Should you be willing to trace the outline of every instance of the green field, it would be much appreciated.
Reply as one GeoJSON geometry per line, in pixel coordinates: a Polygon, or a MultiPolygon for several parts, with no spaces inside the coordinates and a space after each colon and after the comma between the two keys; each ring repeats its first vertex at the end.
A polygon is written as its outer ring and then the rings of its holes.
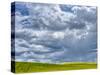
{"type": "MultiPolygon", "coordinates": [[[[44,63],[40,63],[26,62],[15,62],[15,73],[22,73],[35,72],[40,72],[53,71],[67,70],[73,70],[86,69],[93,69],[97,68],[97,64],[92,62],[75,62],[71,63],[57,64],[52,64],[44,63]]],[[[14,69],[14,65],[12,62],[12,67],[13,65],[12,69],[13,67],[12,72],[14,69]]]]}

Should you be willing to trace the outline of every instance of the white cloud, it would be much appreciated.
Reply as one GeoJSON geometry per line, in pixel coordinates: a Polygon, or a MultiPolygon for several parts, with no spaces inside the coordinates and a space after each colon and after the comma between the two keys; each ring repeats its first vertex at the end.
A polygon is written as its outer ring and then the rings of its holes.
{"type": "Polygon", "coordinates": [[[55,39],[64,39],[65,33],[63,32],[55,32],[52,34],[55,39]]]}
{"type": "Polygon", "coordinates": [[[92,7],[80,6],[76,6],[72,8],[72,10],[74,13],[75,14],[76,14],[79,19],[86,21],[90,23],[94,23],[92,24],[96,23],[97,17],[96,19],[97,15],[96,17],[97,10],[96,12],[96,7],[92,7]]]}
{"type": "Polygon", "coordinates": [[[97,41],[96,34],[97,36],[96,27],[96,9],[95,7],[79,6],[74,6],[70,7],[71,11],[62,11],[59,6],[60,5],[50,4],[39,4],[25,3],[26,6],[29,13],[29,15],[24,15],[24,16],[17,11],[16,14],[16,20],[15,24],[16,28],[15,35],[16,36],[15,43],[16,61],[29,61],[48,62],[52,62],[52,63],[56,62],[75,61],[90,61],[93,59],[94,62],[96,60],[95,53],[96,55],[95,51],[94,54],[89,56],[88,56],[88,52],[91,51],[96,48],[96,39],[97,41]],[[87,59],[86,55],[87,56],[89,57],[87,59]]]}

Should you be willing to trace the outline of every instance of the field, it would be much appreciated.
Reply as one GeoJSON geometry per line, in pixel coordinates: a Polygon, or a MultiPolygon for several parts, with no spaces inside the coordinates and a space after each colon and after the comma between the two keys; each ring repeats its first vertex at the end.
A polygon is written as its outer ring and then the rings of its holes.
{"type": "Polygon", "coordinates": [[[22,73],[35,72],[41,72],[54,71],[68,70],[73,70],[86,69],[93,69],[97,68],[97,64],[92,62],[76,62],[70,63],[72,62],[61,64],[52,64],[44,63],[40,63],[26,62],[14,62],[16,63],[14,64],[12,63],[13,67],[12,66],[13,69],[12,70],[14,73],[14,69],[15,69],[15,74],[16,73],[22,73]],[[14,65],[15,65],[15,68],[14,68],[14,65]]]}

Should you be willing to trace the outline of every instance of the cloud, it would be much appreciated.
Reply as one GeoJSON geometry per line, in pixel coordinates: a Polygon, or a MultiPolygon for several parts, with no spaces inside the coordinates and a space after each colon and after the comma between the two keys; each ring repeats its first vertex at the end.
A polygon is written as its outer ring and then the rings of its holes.
{"type": "Polygon", "coordinates": [[[96,23],[97,18],[96,13],[97,13],[96,8],[97,7],[89,7],[83,6],[85,7],[78,6],[76,6],[72,8],[72,11],[75,12],[73,13],[77,15],[80,20],[81,17],[81,21],[83,19],[85,21],[92,23],[96,23]]]}
{"type": "Polygon", "coordinates": [[[57,63],[71,61],[69,62],[76,61],[81,61],[88,62],[93,61],[95,62],[97,58],[96,59],[97,51],[97,31],[96,20],[97,22],[96,15],[96,7],[82,6],[67,5],[51,4],[34,3],[17,3],[19,5],[23,6],[23,4],[24,4],[26,10],[28,14],[26,15],[22,13],[27,13],[21,10],[22,9],[24,9],[24,7],[19,8],[18,6],[18,10],[14,13],[16,13],[15,18],[16,19],[15,26],[16,27],[15,32],[15,45],[16,59],[14,60],[19,61],[42,62],[57,63]],[[19,9],[20,8],[20,11],[19,9]]]}

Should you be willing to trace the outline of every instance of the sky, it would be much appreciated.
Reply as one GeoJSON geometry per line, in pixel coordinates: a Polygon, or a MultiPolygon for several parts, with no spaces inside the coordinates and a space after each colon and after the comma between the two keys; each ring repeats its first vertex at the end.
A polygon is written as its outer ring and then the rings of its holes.
{"type": "Polygon", "coordinates": [[[12,55],[15,51],[15,59],[13,58],[11,59],[16,61],[33,62],[51,63],[55,63],[74,62],[96,62],[97,60],[97,8],[94,6],[85,6],[73,5],[59,4],[55,4],[37,3],[19,2],[15,2],[15,8],[13,3],[12,6],[12,25],[14,26],[15,23],[15,32],[13,28],[12,31],[12,35],[15,35],[15,37],[16,38],[12,37],[12,45],[15,39],[15,49],[13,47],[12,50],[12,55]],[[14,19],[15,17],[15,21],[14,23],[14,19]]]}

